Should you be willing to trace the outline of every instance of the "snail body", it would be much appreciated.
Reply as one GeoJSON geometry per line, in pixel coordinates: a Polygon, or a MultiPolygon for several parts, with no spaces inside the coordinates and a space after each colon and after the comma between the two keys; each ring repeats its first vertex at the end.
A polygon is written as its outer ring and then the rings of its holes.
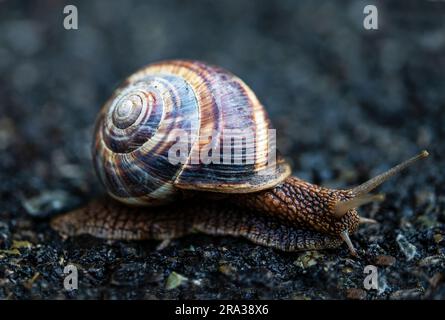
{"type": "Polygon", "coordinates": [[[223,234],[246,237],[254,242],[288,251],[333,248],[346,242],[352,254],[357,254],[348,235],[357,230],[359,223],[371,223],[376,221],[359,217],[356,208],[368,202],[382,200],[382,195],[369,195],[371,191],[388,178],[429,153],[425,151],[357,187],[343,190],[330,189],[314,185],[292,176],[290,166],[273,147],[273,135],[271,123],[264,108],[251,89],[240,79],[224,69],[196,61],[172,60],[150,65],[133,74],[119,87],[105,104],[98,116],[95,128],[93,150],[94,165],[99,178],[110,196],[116,200],[103,199],[94,201],[85,207],[54,218],[51,225],[63,235],[70,236],[85,233],[107,239],[150,239],[167,240],[197,231],[209,234],[223,234]],[[226,132],[235,133],[235,139],[225,143],[226,132]],[[237,135],[245,138],[244,144],[236,142],[237,135]],[[213,161],[202,160],[209,156],[213,161]],[[221,155],[220,150],[227,150],[221,155]]]}

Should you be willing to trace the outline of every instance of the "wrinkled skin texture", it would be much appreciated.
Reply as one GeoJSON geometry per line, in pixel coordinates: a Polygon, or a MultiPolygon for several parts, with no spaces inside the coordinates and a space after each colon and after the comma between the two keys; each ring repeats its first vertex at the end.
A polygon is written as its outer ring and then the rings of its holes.
{"type": "Polygon", "coordinates": [[[353,196],[347,191],[331,190],[313,185],[291,176],[286,181],[272,189],[251,194],[233,195],[226,196],[231,201],[211,199],[204,201],[197,199],[201,193],[195,193],[195,198],[184,203],[161,207],[129,207],[107,199],[93,201],[85,207],[55,218],[51,226],[64,236],[87,234],[106,239],[141,240],[148,239],[167,240],[180,237],[193,232],[200,232],[213,235],[223,235],[242,236],[258,244],[269,246],[286,251],[292,251],[334,248],[342,244],[340,233],[344,231],[351,233],[358,228],[359,216],[355,210],[351,210],[340,219],[332,214],[333,206],[337,201],[349,199],[353,196]]]}

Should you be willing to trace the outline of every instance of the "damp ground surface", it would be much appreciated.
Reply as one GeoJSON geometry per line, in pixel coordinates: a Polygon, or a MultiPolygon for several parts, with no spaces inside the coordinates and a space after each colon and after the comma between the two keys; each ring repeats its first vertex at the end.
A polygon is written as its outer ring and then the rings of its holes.
{"type": "Polygon", "coordinates": [[[79,30],[63,29],[63,2],[45,1],[0,2],[0,299],[231,299],[445,299],[445,143],[445,3],[441,1],[376,2],[379,12],[379,30],[367,31],[363,29],[363,8],[367,3],[359,1],[344,2],[280,1],[279,5],[268,1],[209,1],[185,2],[94,1],[78,3],[79,30]],[[361,259],[351,258],[346,248],[319,252],[285,253],[230,237],[212,237],[197,234],[173,241],[166,249],[158,251],[156,241],[113,243],[84,236],[63,240],[49,226],[50,216],[75,208],[104,193],[93,172],[90,153],[93,122],[98,111],[120,81],[139,67],[154,61],[171,58],[199,59],[222,66],[234,72],[249,84],[266,107],[277,130],[278,146],[291,164],[295,175],[312,182],[332,187],[345,187],[358,184],[426,148],[432,154],[428,159],[383,185],[379,190],[387,195],[384,203],[362,207],[361,215],[377,219],[379,224],[361,228],[352,238],[361,259]],[[69,264],[77,267],[79,279],[78,290],[66,291],[63,286],[63,270],[69,264]],[[364,290],[364,267],[373,264],[378,270],[378,290],[364,290]]]}

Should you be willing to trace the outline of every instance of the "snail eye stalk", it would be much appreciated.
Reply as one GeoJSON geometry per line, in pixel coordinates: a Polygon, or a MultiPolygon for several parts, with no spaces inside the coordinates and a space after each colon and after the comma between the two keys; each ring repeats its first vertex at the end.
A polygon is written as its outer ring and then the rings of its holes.
{"type": "Polygon", "coordinates": [[[429,154],[425,149],[422,152],[415,156],[397,165],[385,172],[371,179],[360,185],[349,190],[354,196],[353,198],[345,201],[340,201],[337,203],[335,205],[334,215],[338,218],[340,218],[346,214],[350,210],[368,203],[376,201],[383,201],[385,197],[381,194],[373,195],[369,193],[384,182],[393,176],[397,174],[408,167],[412,165],[419,160],[426,158],[429,154]]]}
{"type": "Polygon", "coordinates": [[[397,165],[385,172],[377,176],[358,186],[351,189],[350,191],[357,196],[367,194],[374,189],[393,176],[397,174],[408,167],[412,165],[419,160],[423,159],[429,156],[429,153],[424,149],[422,152],[415,156],[397,165]]]}

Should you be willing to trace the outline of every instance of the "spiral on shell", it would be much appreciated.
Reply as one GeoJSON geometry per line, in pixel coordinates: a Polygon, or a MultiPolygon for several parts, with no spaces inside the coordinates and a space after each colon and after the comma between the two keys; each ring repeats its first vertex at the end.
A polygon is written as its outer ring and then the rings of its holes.
{"type": "Polygon", "coordinates": [[[263,107],[249,87],[240,79],[223,69],[195,61],[174,60],[152,64],[131,75],[115,92],[101,110],[96,123],[93,156],[95,167],[99,177],[110,195],[124,203],[156,205],[175,200],[182,195],[180,189],[202,190],[228,193],[233,192],[251,192],[267,188],[286,178],[290,173],[290,167],[278,156],[276,168],[271,174],[262,174],[266,170],[270,151],[268,147],[270,122],[263,107]],[[222,163],[203,163],[200,159],[200,151],[220,148],[225,130],[250,129],[255,135],[253,148],[243,148],[243,158],[254,160],[237,165],[222,163]],[[171,161],[172,148],[178,144],[178,132],[187,136],[185,143],[187,151],[181,162],[171,161]]]}

